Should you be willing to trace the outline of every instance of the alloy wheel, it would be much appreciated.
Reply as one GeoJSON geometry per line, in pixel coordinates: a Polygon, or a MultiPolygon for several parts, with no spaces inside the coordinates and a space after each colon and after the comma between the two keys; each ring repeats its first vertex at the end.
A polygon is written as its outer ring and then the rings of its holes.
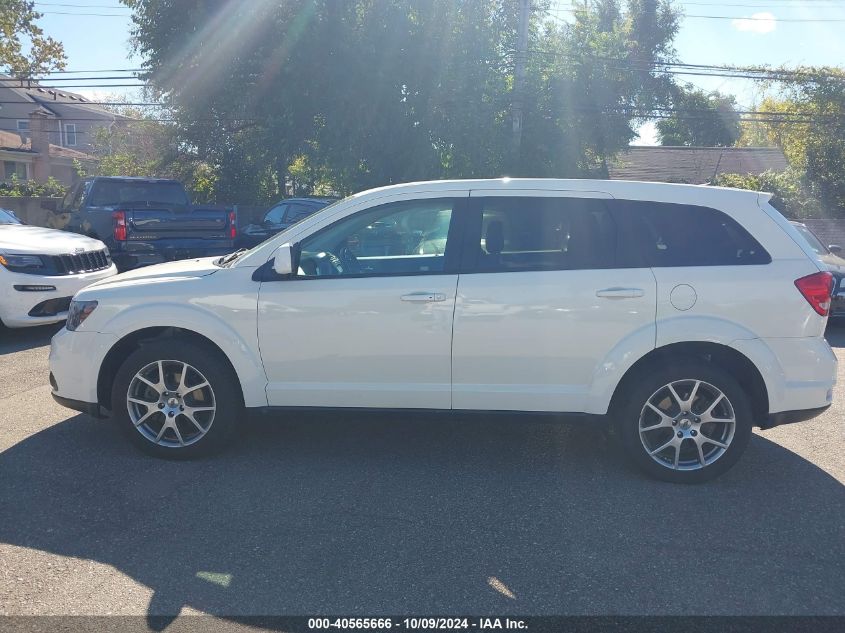
{"type": "Polygon", "coordinates": [[[145,366],[136,373],[130,382],[126,398],[127,409],[133,426],[149,441],[164,447],[184,447],[195,443],[207,434],[213,422],[216,411],[215,395],[210,383],[199,370],[185,362],[174,360],[158,360],[145,366]]]}
{"type": "Polygon", "coordinates": [[[700,380],[686,379],[671,382],[658,389],[647,401],[640,413],[638,429],[642,445],[652,460],[667,468],[675,470],[699,470],[712,464],[726,453],[733,439],[736,427],[736,419],[734,409],[730,401],[722,391],[713,385],[700,380]]]}

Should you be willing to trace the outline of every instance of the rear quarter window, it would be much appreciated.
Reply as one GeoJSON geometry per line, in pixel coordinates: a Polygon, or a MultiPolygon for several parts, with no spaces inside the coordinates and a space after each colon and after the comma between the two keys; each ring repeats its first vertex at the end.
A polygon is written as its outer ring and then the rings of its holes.
{"type": "Polygon", "coordinates": [[[770,255],[753,236],[733,219],[719,210],[703,206],[653,202],[616,200],[609,202],[621,229],[618,256],[623,267],[660,267],[761,265],[771,263],[770,255]]]}

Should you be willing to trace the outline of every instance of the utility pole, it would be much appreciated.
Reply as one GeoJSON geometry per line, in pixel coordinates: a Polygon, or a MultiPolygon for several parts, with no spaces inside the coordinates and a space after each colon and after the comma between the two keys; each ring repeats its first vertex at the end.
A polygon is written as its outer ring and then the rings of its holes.
{"type": "Polygon", "coordinates": [[[512,165],[518,166],[520,161],[524,103],[524,90],[526,69],[530,11],[530,0],[519,0],[520,4],[517,47],[515,58],[515,68],[512,101],[513,142],[512,155],[512,165]]]}

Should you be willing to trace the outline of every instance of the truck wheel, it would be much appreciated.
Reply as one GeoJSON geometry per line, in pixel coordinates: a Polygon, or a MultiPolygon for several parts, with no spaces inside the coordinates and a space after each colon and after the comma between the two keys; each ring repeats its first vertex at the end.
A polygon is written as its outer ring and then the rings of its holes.
{"type": "Polygon", "coordinates": [[[636,466],[652,477],[674,483],[699,483],[711,480],[730,469],[746,449],[752,432],[752,415],[749,397],[730,374],[718,367],[702,361],[689,360],[670,364],[664,367],[654,365],[642,371],[620,399],[612,414],[626,453],[636,466]]]}
{"type": "Polygon", "coordinates": [[[136,447],[154,456],[180,459],[210,454],[224,447],[237,430],[243,409],[242,395],[236,377],[220,354],[209,347],[184,338],[159,339],[144,345],[129,355],[117,372],[112,391],[112,409],[115,420],[136,447]]]}

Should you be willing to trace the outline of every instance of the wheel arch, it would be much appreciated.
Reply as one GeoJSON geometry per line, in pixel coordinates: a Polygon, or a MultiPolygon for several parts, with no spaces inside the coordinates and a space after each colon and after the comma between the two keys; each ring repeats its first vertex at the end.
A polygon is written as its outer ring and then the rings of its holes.
{"type": "Polygon", "coordinates": [[[640,358],[628,368],[618,383],[611,399],[608,411],[611,412],[618,408],[636,378],[655,364],[665,365],[669,363],[692,359],[713,364],[730,373],[748,392],[755,424],[759,424],[767,418],[769,411],[769,391],[761,373],[753,361],[744,354],[729,346],[719,343],[700,341],[674,343],[655,348],[640,358]]]}
{"type": "Polygon", "coordinates": [[[117,371],[127,356],[147,343],[168,338],[179,338],[192,340],[215,351],[237,379],[236,384],[241,395],[242,401],[246,402],[248,395],[245,391],[240,374],[227,353],[216,343],[208,337],[196,331],[182,327],[170,326],[153,326],[139,329],[124,335],[108,350],[100,366],[97,381],[97,399],[99,404],[107,409],[111,410],[111,391],[117,371]]]}

